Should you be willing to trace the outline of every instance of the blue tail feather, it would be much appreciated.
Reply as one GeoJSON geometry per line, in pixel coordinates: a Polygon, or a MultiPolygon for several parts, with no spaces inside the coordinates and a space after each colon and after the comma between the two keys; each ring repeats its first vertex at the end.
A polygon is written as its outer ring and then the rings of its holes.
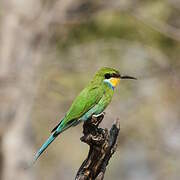
{"type": "Polygon", "coordinates": [[[57,136],[54,136],[54,132],[46,141],[41,147],[35,155],[34,158],[34,163],[46,149],[55,139],[57,136]]]}
{"type": "Polygon", "coordinates": [[[57,136],[65,130],[67,129],[74,124],[75,124],[76,121],[74,121],[70,123],[65,125],[63,122],[62,120],[58,127],[56,125],[56,129],[53,130],[53,134],[48,138],[38,151],[35,155],[34,158],[33,165],[40,156],[47,148],[55,139],[57,136]]]}

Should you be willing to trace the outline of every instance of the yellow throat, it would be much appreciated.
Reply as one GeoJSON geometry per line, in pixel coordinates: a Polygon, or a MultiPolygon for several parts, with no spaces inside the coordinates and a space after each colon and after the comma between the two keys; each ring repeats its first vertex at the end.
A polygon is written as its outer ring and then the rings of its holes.
{"type": "Polygon", "coordinates": [[[112,77],[111,79],[110,77],[110,82],[113,87],[115,87],[119,84],[120,80],[121,79],[112,77]]]}

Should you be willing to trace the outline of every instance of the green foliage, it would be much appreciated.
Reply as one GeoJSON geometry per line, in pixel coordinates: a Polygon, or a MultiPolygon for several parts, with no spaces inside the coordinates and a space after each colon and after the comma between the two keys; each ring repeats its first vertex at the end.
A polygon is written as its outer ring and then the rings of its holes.
{"type": "MultiPolygon", "coordinates": [[[[173,55],[172,50],[176,50],[179,43],[173,39],[158,31],[157,31],[152,27],[147,24],[145,24],[138,20],[133,16],[127,13],[115,12],[117,13],[108,12],[104,12],[96,16],[91,19],[85,23],[84,22],[74,26],[69,30],[67,35],[63,40],[59,37],[57,41],[57,47],[59,51],[65,50],[74,45],[94,41],[100,39],[102,39],[106,41],[110,41],[114,39],[120,39],[134,42],[137,41],[143,44],[148,45],[163,51],[169,56],[173,55]]],[[[161,12],[159,16],[163,16],[161,12]]],[[[164,8],[160,6],[160,9],[164,8]]],[[[165,21],[167,18],[167,14],[166,16],[165,21]]]]}

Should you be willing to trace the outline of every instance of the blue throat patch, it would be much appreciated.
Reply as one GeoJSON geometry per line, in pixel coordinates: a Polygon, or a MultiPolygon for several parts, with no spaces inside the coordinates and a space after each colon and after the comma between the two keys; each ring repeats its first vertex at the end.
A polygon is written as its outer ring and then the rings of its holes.
{"type": "Polygon", "coordinates": [[[109,81],[105,79],[104,81],[113,91],[115,88],[109,81]]]}

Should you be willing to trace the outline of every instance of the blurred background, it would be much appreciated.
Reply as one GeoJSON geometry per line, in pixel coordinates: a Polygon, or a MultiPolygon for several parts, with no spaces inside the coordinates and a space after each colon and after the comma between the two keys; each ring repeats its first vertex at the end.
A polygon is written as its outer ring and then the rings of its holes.
{"type": "Polygon", "coordinates": [[[107,108],[105,118],[101,126],[110,128],[115,119],[120,117],[121,129],[118,141],[118,147],[108,166],[105,176],[105,180],[180,180],[180,102],[179,98],[180,92],[180,0],[100,0],[96,1],[86,0],[0,0],[0,6],[0,180],[36,180],[40,179],[47,180],[57,179],[66,180],[74,179],[77,171],[88,152],[88,146],[78,140],[82,135],[82,124],[63,133],[48,149],[38,161],[32,169],[25,169],[36,151],[49,135],[51,130],[64,115],[75,97],[89,81],[98,69],[104,66],[112,67],[119,69],[121,73],[137,77],[139,81],[122,81],[116,92],[111,105],[107,108]]]}

